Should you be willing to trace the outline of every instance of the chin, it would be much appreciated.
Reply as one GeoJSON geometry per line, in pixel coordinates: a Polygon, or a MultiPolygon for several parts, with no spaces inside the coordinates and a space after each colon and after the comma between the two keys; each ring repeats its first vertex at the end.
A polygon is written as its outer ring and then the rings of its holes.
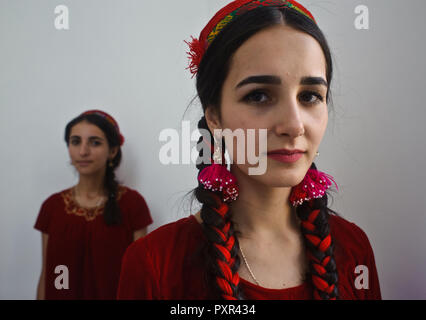
{"type": "Polygon", "coordinates": [[[271,171],[261,175],[251,176],[251,179],[267,187],[278,188],[287,188],[292,187],[298,185],[302,181],[304,177],[300,174],[293,174],[289,175],[288,172],[286,174],[281,172],[282,173],[271,172],[271,171]]]}
{"type": "Polygon", "coordinates": [[[303,179],[299,181],[300,180],[288,178],[278,179],[275,177],[266,182],[268,186],[278,188],[290,188],[295,186],[299,184],[303,179]]]}
{"type": "Polygon", "coordinates": [[[305,176],[306,172],[298,168],[293,168],[295,169],[283,170],[284,169],[278,170],[271,170],[266,173],[264,177],[264,180],[268,186],[275,187],[293,187],[301,183],[305,176]]]}
{"type": "Polygon", "coordinates": [[[96,174],[99,170],[98,169],[90,168],[80,168],[76,171],[78,171],[80,175],[84,175],[88,176],[96,174]]]}
{"type": "MultiPolygon", "coordinates": [[[[267,169],[265,173],[260,175],[249,175],[247,166],[236,166],[238,169],[236,173],[239,171],[249,178],[262,184],[269,187],[292,187],[297,185],[302,182],[305,176],[308,169],[305,165],[299,165],[291,167],[286,168],[279,165],[273,165],[269,163],[267,169]]],[[[238,175],[237,178],[238,181],[238,175]]]]}

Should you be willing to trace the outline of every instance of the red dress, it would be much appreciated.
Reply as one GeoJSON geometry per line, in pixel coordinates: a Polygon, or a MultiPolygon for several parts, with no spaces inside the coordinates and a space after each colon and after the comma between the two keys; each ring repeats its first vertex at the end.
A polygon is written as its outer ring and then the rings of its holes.
{"type": "Polygon", "coordinates": [[[71,188],[52,195],[43,203],[34,228],[49,235],[46,256],[46,270],[45,299],[115,299],[117,290],[122,258],[126,249],[133,241],[133,232],[143,228],[152,223],[152,219],[144,198],[136,191],[120,185],[117,198],[123,219],[122,225],[107,226],[102,215],[103,207],[88,209],[79,207],[73,199],[71,188]],[[58,290],[55,286],[55,279],[66,274],[59,270],[55,274],[55,268],[60,265],[68,267],[69,289],[62,289],[58,290]]]}
{"type": "MultiPolygon", "coordinates": [[[[209,290],[205,285],[204,278],[203,260],[199,250],[206,241],[200,225],[194,216],[189,216],[173,223],[163,226],[129,246],[124,256],[118,291],[118,299],[211,299],[208,294],[209,290]]],[[[336,216],[330,216],[330,228],[335,244],[335,257],[339,278],[338,287],[341,299],[381,299],[379,283],[373,252],[366,234],[356,225],[336,216]],[[362,273],[354,273],[357,265],[365,265],[369,272],[369,289],[356,289],[355,278],[362,273]]],[[[280,289],[269,289],[258,286],[241,278],[240,284],[246,299],[255,300],[267,299],[272,300],[292,299],[303,300],[313,298],[311,283],[307,281],[296,287],[280,289]]]]}

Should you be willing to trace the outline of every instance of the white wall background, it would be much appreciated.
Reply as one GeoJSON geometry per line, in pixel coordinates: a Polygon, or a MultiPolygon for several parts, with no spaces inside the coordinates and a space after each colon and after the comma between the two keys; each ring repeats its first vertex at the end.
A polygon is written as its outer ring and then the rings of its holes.
{"type": "MultiPolygon", "coordinates": [[[[179,128],[186,108],[195,94],[194,81],[187,70],[186,46],[183,41],[191,35],[197,36],[212,15],[229,1],[221,0],[150,1],[74,0],[0,0],[0,299],[34,299],[41,266],[41,236],[33,227],[41,203],[51,194],[75,184],[77,177],[69,163],[63,136],[65,124],[81,112],[90,108],[101,108],[113,115],[119,123],[126,140],[123,150],[124,157],[118,176],[127,185],[141,192],[149,204],[154,221],[149,231],[189,214],[189,203],[181,198],[196,185],[195,165],[162,165],[158,159],[160,131],[166,128],[179,128]],[[61,4],[68,5],[70,16],[70,30],[60,32],[54,28],[54,8],[61,4]]],[[[335,59],[334,110],[316,162],[320,170],[335,176],[340,192],[333,197],[332,208],[365,230],[374,249],[384,299],[426,299],[426,198],[423,194],[426,186],[425,162],[426,152],[424,145],[426,109],[425,98],[426,51],[424,40],[426,2],[419,0],[398,1],[394,0],[300,0],[311,11],[328,38],[335,59]],[[355,7],[361,4],[368,5],[370,16],[370,30],[358,30],[354,27],[355,7]]],[[[185,119],[192,119],[194,129],[200,114],[200,107],[196,103],[187,112],[185,119]]]]}

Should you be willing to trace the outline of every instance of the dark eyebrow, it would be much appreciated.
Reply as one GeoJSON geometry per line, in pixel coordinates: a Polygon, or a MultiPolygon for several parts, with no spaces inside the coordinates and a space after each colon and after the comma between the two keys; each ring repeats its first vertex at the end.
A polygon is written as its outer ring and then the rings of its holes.
{"type": "Polygon", "coordinates": [[[279,85],[283,82],[281,82],[281,78],[277,76],[267,75],[262,75],[258,76],[251,76],[241,81],[236,87],[236,89],[248,84],[255,83],[266,84],[279,85]]]}
{"type": "Polygon", "coordinates": [[[102,140],[103,142],[104,139],[100,137],[96,136],[91,136],[90,135],[89,140],[102,140]]]}
{"type": "Polygon", "coordinates": [[[326,81],[321,77],[303,77],[300,83],[300,84],[305,85],[323,85],[327,87],[328,87],[328,85],[326,81]]]}
{"type": "MultiPolygon", "coordinates": [[[[236,87],[236,89],[237,89],[245,85],[253,83],[264,84],[280,85],[282,83],[280,77],[271,75],[262,75],[258,76],[252,76],[248,77],[240,82],[236,87]]],[[[327,87],[328,87],[327,81],[325,80],[321,77],[303,77],[301,80],[300,84],[303,85],[323,85],[327,87]]]]}
{"type": "MultiPolygon", "coordinates": [[[[89,140],[104,140],[103,138],[96,136],[91,136],[90,135],[89,140]]],[[[81,139],[81,137],[77,135],[74,135],[69,138],[71,139],[81,139]]]]}

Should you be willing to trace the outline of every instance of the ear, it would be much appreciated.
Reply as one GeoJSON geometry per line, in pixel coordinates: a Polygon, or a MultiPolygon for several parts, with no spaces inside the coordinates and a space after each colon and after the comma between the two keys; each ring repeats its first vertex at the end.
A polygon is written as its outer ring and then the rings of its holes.
{"type": "Polygon", "coordinates": [[[120,147],[116,146],[111,148],[110,147],[109,156],[109,160],[110,160],[114,159],[118,152],[119,148],[120,147]]]}
{"type": "Polygon", "coordinates": [[[222,129],[222,128],[219,115],[217,111],[212,107],[207,107],[205,114],[206,121],[210,131],[211,131],[213,134],[215,129],[222,129]]]}

